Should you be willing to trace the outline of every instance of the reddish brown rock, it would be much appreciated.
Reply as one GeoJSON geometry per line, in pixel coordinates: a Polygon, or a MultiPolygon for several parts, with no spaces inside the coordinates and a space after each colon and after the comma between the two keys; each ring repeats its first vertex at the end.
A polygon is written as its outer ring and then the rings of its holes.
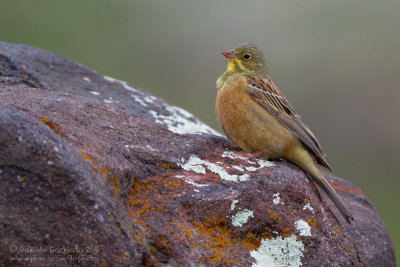
{"type": "Polygon", "coordinates": [[[387,230],[370,202],[357,187],[327,173],[327,177],[352,210],[356,221],[351,225],[347,224],[330,201],[298,167],[286,162],[270,162],[254,159],[249,160],[246,153],[240,151],[192,115],[146,92],[110,78],[106,78],[87,68],[40,49],[4,43],[0,44],[0,262],[5,265],[27,265],[29,260],[39,266],[65,265],[158,266],[395,266],[394,252],[387,230]]]}

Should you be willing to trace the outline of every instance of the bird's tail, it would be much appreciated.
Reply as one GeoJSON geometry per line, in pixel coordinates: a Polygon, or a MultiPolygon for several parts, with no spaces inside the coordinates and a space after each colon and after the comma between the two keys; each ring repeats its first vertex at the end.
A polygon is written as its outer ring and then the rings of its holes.
{"type": "Polygon", "coordinates": [[[351,224],[351,223],[354,219],[352,215],[352,214],[347,206],[341,198],[324,177],[319,169],[318,169],[317,173],[311,175],[313,179],[317,182],[320,187],[324,190],[335,205],[343,216],[347,221],[347,222],[351,224]]]}
{"type": "Polygon", "coordinates": [[[337,193],[332,187],[322,174],[321,170],[320,170],[314,157],[305,149],[299,149],[294,151],[294,153],[289,159],[309,174],[326,193],[335,205],[346,220],[347,222],[351,223],[354,219],[348,207],[337,193]]]}

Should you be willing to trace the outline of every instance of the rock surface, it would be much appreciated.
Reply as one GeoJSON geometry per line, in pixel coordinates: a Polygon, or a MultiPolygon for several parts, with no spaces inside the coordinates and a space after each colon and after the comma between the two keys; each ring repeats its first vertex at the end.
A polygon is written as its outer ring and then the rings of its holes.
{"type": "Polygon", "coordinates": [[[298,167],[286,162],[272,162],[249,158],[247,154],[234,147],[223,137],[189,113],[124,82],[103,76],[88,68],[46,51],[30,47],[0,42],[0,265],[73,266],[302,266],[395,266],[394,250],[386,229],[373,206],[357,186],[326,173],[327,178],[352,210],[355,220],[352,225],[347,224],[330,201],[298,167]]]}

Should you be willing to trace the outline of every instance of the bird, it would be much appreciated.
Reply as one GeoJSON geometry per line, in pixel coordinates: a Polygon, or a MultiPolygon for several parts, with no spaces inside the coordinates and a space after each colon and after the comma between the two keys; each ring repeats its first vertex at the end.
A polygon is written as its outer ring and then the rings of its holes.
{"type": "Polygon", "coordinates": [[[314,134],[271,79],[270,71],[263,53],[255,44],[244,44],[233,50],[228,50],[220,53],[227,59],[227,69],[217,80],[216,84],[218,89],[215,107],[216,118],[220,127],[230,141],[237,146],[256,157],[260,157],[273,160],[283,160],[288,161],[296,165],[306,172],[326,193],[335,205],[347,222],[351,224],[354,219],[352,214],[345,203],[324,177],[318,164],[333,172],[325,158],[325,153],[314,134]]]}

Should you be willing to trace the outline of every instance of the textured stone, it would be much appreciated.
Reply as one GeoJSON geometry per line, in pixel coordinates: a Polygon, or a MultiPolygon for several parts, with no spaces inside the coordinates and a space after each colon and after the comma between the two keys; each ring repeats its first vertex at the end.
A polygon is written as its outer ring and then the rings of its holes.
{"type": "MultiPolygon", "coordinates": [[[[3,265],[27,265],[27,261],[12,259],[16,256],[68,258],[56,265],[166,266],[395,266],[393,247],[385,227],[371,203],[355,185],[329,174],[327,178],[352,210],[355,220],[352,225],[347,224],[330,201],[298,167],[284,161],[272,162],[253,158],[231,145],[227,140],[189,113],[124,82],[105,77],[81,65],[40,49],[0,42],[0,260],[3,265]],[[52,254],[48,251],[20,252],[20,248],[47,249],[52,248],[71,249],[52,254]]],[[[31,260],[39,266],[55,264],[48,258],[31,260]]]]}

